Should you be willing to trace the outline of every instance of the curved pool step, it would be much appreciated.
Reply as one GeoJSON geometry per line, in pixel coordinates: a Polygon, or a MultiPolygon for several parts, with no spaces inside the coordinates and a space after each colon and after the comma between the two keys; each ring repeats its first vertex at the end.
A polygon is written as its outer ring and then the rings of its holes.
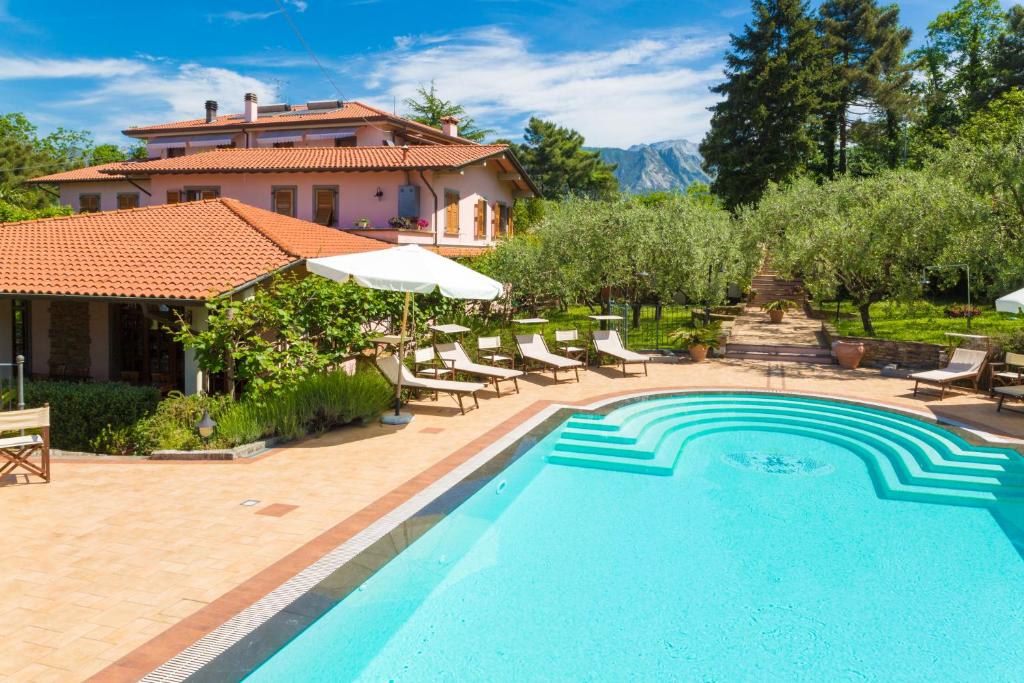
{"type": "Polygon", "coordinates": [[[547,460],[558,464],[666,476],[671,475],[687,444],[696,438],[722,430],[762,430],[800,434],[835,442],[857,453],[867,465],[880,496],[959,505],[990,505],[1003,501],[1024,502],[1024,471],[1019,454],[1008,448],[974,446],[953,433],[912,418],[860,406],[772,395],[697,394],[630,404],[603,416],[573,415],[562,428],[547,460]]]}

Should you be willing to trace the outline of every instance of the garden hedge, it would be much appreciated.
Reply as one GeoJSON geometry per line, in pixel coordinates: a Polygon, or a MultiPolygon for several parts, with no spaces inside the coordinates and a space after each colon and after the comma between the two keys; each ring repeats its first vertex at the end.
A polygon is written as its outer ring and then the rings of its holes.
{"type": "Polygon", "coordinates": [[[61,381],[34,381],[25,383],[25,399],[27,407],[38,407],[48,402],[51,414],[51,443],[54,448],[75,451],[91,451],[91,442],[109,425],[114,429],[126,427],[153,413],[160,400],[160,392],[154,387],[141,387],[115,382],[82,383],[61,381]]]}

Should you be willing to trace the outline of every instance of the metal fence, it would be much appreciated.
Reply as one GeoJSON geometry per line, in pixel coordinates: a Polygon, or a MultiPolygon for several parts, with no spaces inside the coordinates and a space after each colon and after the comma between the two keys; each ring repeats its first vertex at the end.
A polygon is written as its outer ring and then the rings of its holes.
{"type": "Polygon", "coordinates": [[[692,308],[677,304],[644,304],[636,306],[626,303],[613,302],[610,306],[611,314],[621,316],[624,320],[616,325],[627,348],[639,351],[660,351],[680,348],[670,340],[669,335],[674,331],[690,324],[692,308]]]}
{"type": "Polygon", "coordinates": [[[25,408],[24,391],[24,370],[25,358],[20,355],[15,358],[15,363],[0,363],[0,411],[16,409],[20,410],[25,408]]]}

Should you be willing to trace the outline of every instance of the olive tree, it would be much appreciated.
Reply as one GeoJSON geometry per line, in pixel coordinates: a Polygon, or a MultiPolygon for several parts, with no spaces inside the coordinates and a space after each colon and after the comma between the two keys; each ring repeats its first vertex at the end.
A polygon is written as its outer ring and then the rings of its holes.
{"type": "Polygon", "coordinates": [[[911,299],[920,295],[923,268],[947,261],[949,242],[970,229],[980,208],[978,198],[957,181],[928,170],[920,171],[898,170],[863,179],[847,177],[820,185],[806,178],[785,186],[772,188],[756,208],[743,211],[739,219],[767,237],[775,266],[792,276],[801,276],[815,298],[834,297],[841,286],[857,305],[864,331],[872,335],[871,304],[887,299],[911,299]]]}

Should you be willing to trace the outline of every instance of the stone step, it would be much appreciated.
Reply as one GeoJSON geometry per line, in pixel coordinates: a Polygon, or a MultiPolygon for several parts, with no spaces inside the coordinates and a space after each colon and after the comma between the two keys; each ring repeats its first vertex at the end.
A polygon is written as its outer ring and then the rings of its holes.
{"type": "Polygon", "coordinates": [[[752,360],[770,362],[793,362],[811,364],[821,364],[829,365],[833,364],[832,358],[812,355],[779,354],[771,354],[747,352],[727,352],[726,357],[735,360],[752,360]]]}
{"type": "Polygon", "coordinates": [[[727,352],[743,352],[777,354],[809,355],[827,357],[831,357],[831,350],[818,346],[795,344],[761,344],[738,342],[733,342],[729,341],[726,348],[727,352]]]}

